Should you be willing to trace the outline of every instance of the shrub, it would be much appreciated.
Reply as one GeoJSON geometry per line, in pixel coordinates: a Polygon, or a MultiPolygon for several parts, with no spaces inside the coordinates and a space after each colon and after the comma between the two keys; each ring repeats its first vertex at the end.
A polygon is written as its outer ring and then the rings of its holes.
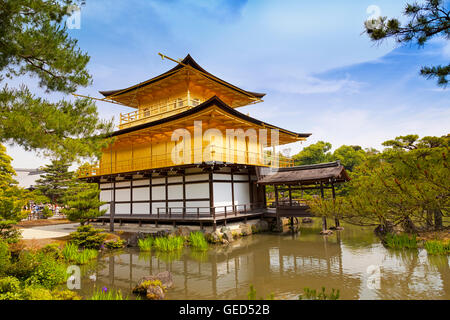
{"type": "Polygon", "coordinates": [[[206,239],[203,233],[201,232],[191,232],[189,236],[189,241],[191,246],[196,249],[199,250],[207,250],[208,248],[208,244],[206,239]]]}
{"type": "Polygon", "coordinates": [[[8,274],[16,277],[20,280],[23,281],[30,277],[38,266],[39,262],[37,255],[27,251],[21,251],[18,256],[10,266],[8,270],[8,274]]]}
{"type": "Polygon", "coordinates": [[[69,290],[64,290],[58,291],[60,290],[54,290],[52,293],[54,301],[55,300],[81,300],[82,298],[76,292],[69,290]]]}
{"type": "Polygon", "coordinates": [[[41,252],[47,255],[49,255],[55,259],[59,259],[63,257],[62,252],[63,251],[59,248],[59,244],[55,243],[51,243],[53,244],[48,244],[41,249],[41,252]]]}
{"type": "Polygon", "coordinates": [[[138,247],[139,247],[141,251],[151,251],[152,245],[153,247],[154,239],[153,237],[148,237],[144,239],[138,239],[138,247]]]}
{"type": "Polygon", "coordinates": [[[43,287],[37,286],[29,286],[23,289],[22,296],[24,300],[53,300],[53,296],[51,291],[50,290],[43,287]]]}
{"type": "Polygon", "coordinates": [[[105,242],[105,247],[109,249],[114,249],[123,248],[125,245],[126,241],[122,239],[115,239],[117,240],[113,240],[105,242]]]}
{"type": "Polygon", "coordinates": [[[21,231],[13,226],[16,224],[16,221],[10,220],[1,220],[0,223],[0,241],[2,240],[8,243],[16,243],[20,240],[21,236],[21,231]]]}
{"type": "Polygon", "coordinates": [[[66,266],[58,261],[47,255],[40,253],[38,257],[39,266],[35,268],[32,272],[30,277],[25,281],[27,285],[31,285],[40,286],[47,289],[53,289],[57,285],[63,283],[67,280],[66,266]]]}
{"type": "Polygon", "coordinates": [[[0,300],[20,300],[21,298],[20,286],[20,282],[17,278],[9,276],[4,278],[0,278],[0,300]]]}
{"type": "Polygon", "coordinates": [[[102,233],[103,229],[96,229],[90,225],[82,226],[77,228],[77,231],[70,234],[71,238],[71,242],[79,246],[80,247],[92,249],[99,249],[104,242],[107,236],[107,233],[102,233]]]}
{"type": "Polygon", "coordinates": [[[53,216],[53,213],[51,209],[50,209],[46,206],[45,205],[42,211],[42,214],[43,218],[47,219],[48,218],[53,216]]]}
{"type": "Polygon", "coordinates": [[[5,273],[8,269],[10,265],[11,255],[8,245],[3,241],[0,241],[0,276],[5,273]]]}

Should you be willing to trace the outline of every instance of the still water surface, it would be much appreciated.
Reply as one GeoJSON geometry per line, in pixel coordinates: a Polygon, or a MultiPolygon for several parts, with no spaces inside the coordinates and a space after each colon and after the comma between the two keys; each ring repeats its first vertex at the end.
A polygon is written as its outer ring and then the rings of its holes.
{"type": "Polygon", "coordinates": [[[197,252],[187,248],[178,253],[164,254],[156,252],[143,253],[136,249],[124,249],[117,253],[100,256],[98,263],[84,268],[83,273],[81,295],[89,296],[95,289],[104,287],[118,289],[133,298],[131,291],[141,277],[167,270],[173,274],[174,285],[167,293],[167,299],[246,299],[251,283],[256,290],[258,297],[266,297],[273,293],[276,299],[297,299],[303,288],[320,289],[323,285],[328,291],[332,288],[340,289],[341,299],[443,299],[450,300],[450,257],[436,256],[427,256],[425,250],[394,250],[384,248],[371,229],[345,225],[345,230],[336,232],[330,236],[319,236],[320,222],[316,219],[312,225],[302,225],[297,233],[287,232],[280,234],[258,234],[242,238],[227,247],[214,246],[206,252],[197,252]],[[88,277],[96,274],[95,282],[88,277]]]}

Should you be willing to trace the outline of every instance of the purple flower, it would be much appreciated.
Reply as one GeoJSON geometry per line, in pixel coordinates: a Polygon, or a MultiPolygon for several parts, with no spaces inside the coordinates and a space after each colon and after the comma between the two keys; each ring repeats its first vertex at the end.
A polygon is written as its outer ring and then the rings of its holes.
{"type": "Polygon", "coordinates": [[[106,288],[108,287],[103,287],[102,290],[103,293],[106,293],[108,289],[106,288]]]}

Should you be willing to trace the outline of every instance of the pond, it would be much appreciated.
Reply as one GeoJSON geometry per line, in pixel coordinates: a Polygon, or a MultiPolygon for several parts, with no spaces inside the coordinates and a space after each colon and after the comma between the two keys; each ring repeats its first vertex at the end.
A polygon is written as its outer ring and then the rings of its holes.
{"type": "Polygon", "coordinates": [[[320,236],[321,221],[315,219],[312,225],[302,224],[297,233],[288,231],[281,234],[258,234],[242,238],[227,246],[213,246],[206,252],[199,252],[186,248],[182,251],[170,254],[157,252],[145,253],[133,248],[129,248],[110,254],[101,255],[96,264],[84,267],[80,293],[87,297],[97,288],[105,287],[119,289],[130,298],[134,298],[130,291],[142,277],[167,270],[173,274],[174,286],[167,292],[167,299],[247,299],[250,285],[254,286],[258,297],[266,297],[273,293],[276,299],[297,299],[305,287],[318,290],[325,287],[328,293],[332,288],[340,290],[340,299],[450,299],[450,256],[427,256],[426,250],[401,250],[385,249],[370,228],[363,228],[344,224],[345,229],[330,236],[320,236]]]}

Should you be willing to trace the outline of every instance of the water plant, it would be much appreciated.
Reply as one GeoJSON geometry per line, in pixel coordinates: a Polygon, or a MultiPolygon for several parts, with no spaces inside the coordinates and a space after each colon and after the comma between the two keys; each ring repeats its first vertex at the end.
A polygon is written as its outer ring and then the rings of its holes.
{"type": "Polygon", "coordinates": [[[104,287],[100,289],[95,290],[90,299],[91,300],[128,300],[128,297],[123,297],[121,290],[115,290],[106,288],[108,287],[104,287]]]}
{"type": "Polygon", "coordinates": [[[158,251],[168,252],[182,249],[184,246],[184,238],[181,236],[170,236],[166,237],[159,237],[155,238],[153,245],[155,249],[160,250],[158,251]]]}
{"type": "Polygon", "coordinates": [[[72,243],[67,243],[63,250],[62,251],[62,255],[66,261],[71,262],[82,265],[87,263],[91,260],[95,259],[98,255],[98,251],[94,249],[85,249],[81,251],[79,249],[77,245],[72,243]]]}
{"type": "Polygon", "coordinates": [[[428,254],[433,255],[450,255],[450,240],[445,241],[437,240],[429,240],[424,243],[424,246],[428,254]]]}
{"type": "Polygon", "coordinates": [[[406,234],[401,234],[399,235],[388,233],[385,237],[383,242],[387,247],[395,249],[404,249],[402,248],[414,249],[418,247],[417,240],[415,235],[410,236],[406,234]]]}
{"type": "Polygon", "coordinates": [[[151,251],[152,245],[153,247],[154,239],[153,237],[148,237],[144,239],[139,239],[138,242],[138,246],[141,251],[151,251]]]}
{"type": "MultiPolygon", "coordinates": [[[[249,291],[247,294],[248,299],[251,300],[256,300],[256,291],[253,285],[251,283],[249,291]]],[[[274,293],[270,293],[267,298],[267,300],[274,300],[274,293]]],[[[263,296],[262,298],[261,296],[260,300],[264,300],[263,296]]]]}
{"type": "Polygon", "coordinates": [[[322,287],[321,291],[319,292],[318,293],[315,289],[311,289],[307,287],[305,288],[304,289],[304,295],[300,294],[298,298],[300,300],[304,299],[309,300],[338,300],[340,296],[340,291],[339,289],[335,290],[336,289],[332,288],[330,293],[327,294],[326,291],[325,287],[322,287]]]}
{"type": "Polygon", "coordinates": [[[69,242],[64,247],[62,251],[62,255],[64,259],[70,262],[71,261],[75,261],[79,253],[79,249],[77,245],[69,242]]]}
{"type": "Polygon", "coordinates": [[[197,250],[199,250],[204,251],[208,249],[208,243],[203,233],[198,231],[196,232],[191,232],[189,236],[189,242],[191,246],[197,250]]]}

